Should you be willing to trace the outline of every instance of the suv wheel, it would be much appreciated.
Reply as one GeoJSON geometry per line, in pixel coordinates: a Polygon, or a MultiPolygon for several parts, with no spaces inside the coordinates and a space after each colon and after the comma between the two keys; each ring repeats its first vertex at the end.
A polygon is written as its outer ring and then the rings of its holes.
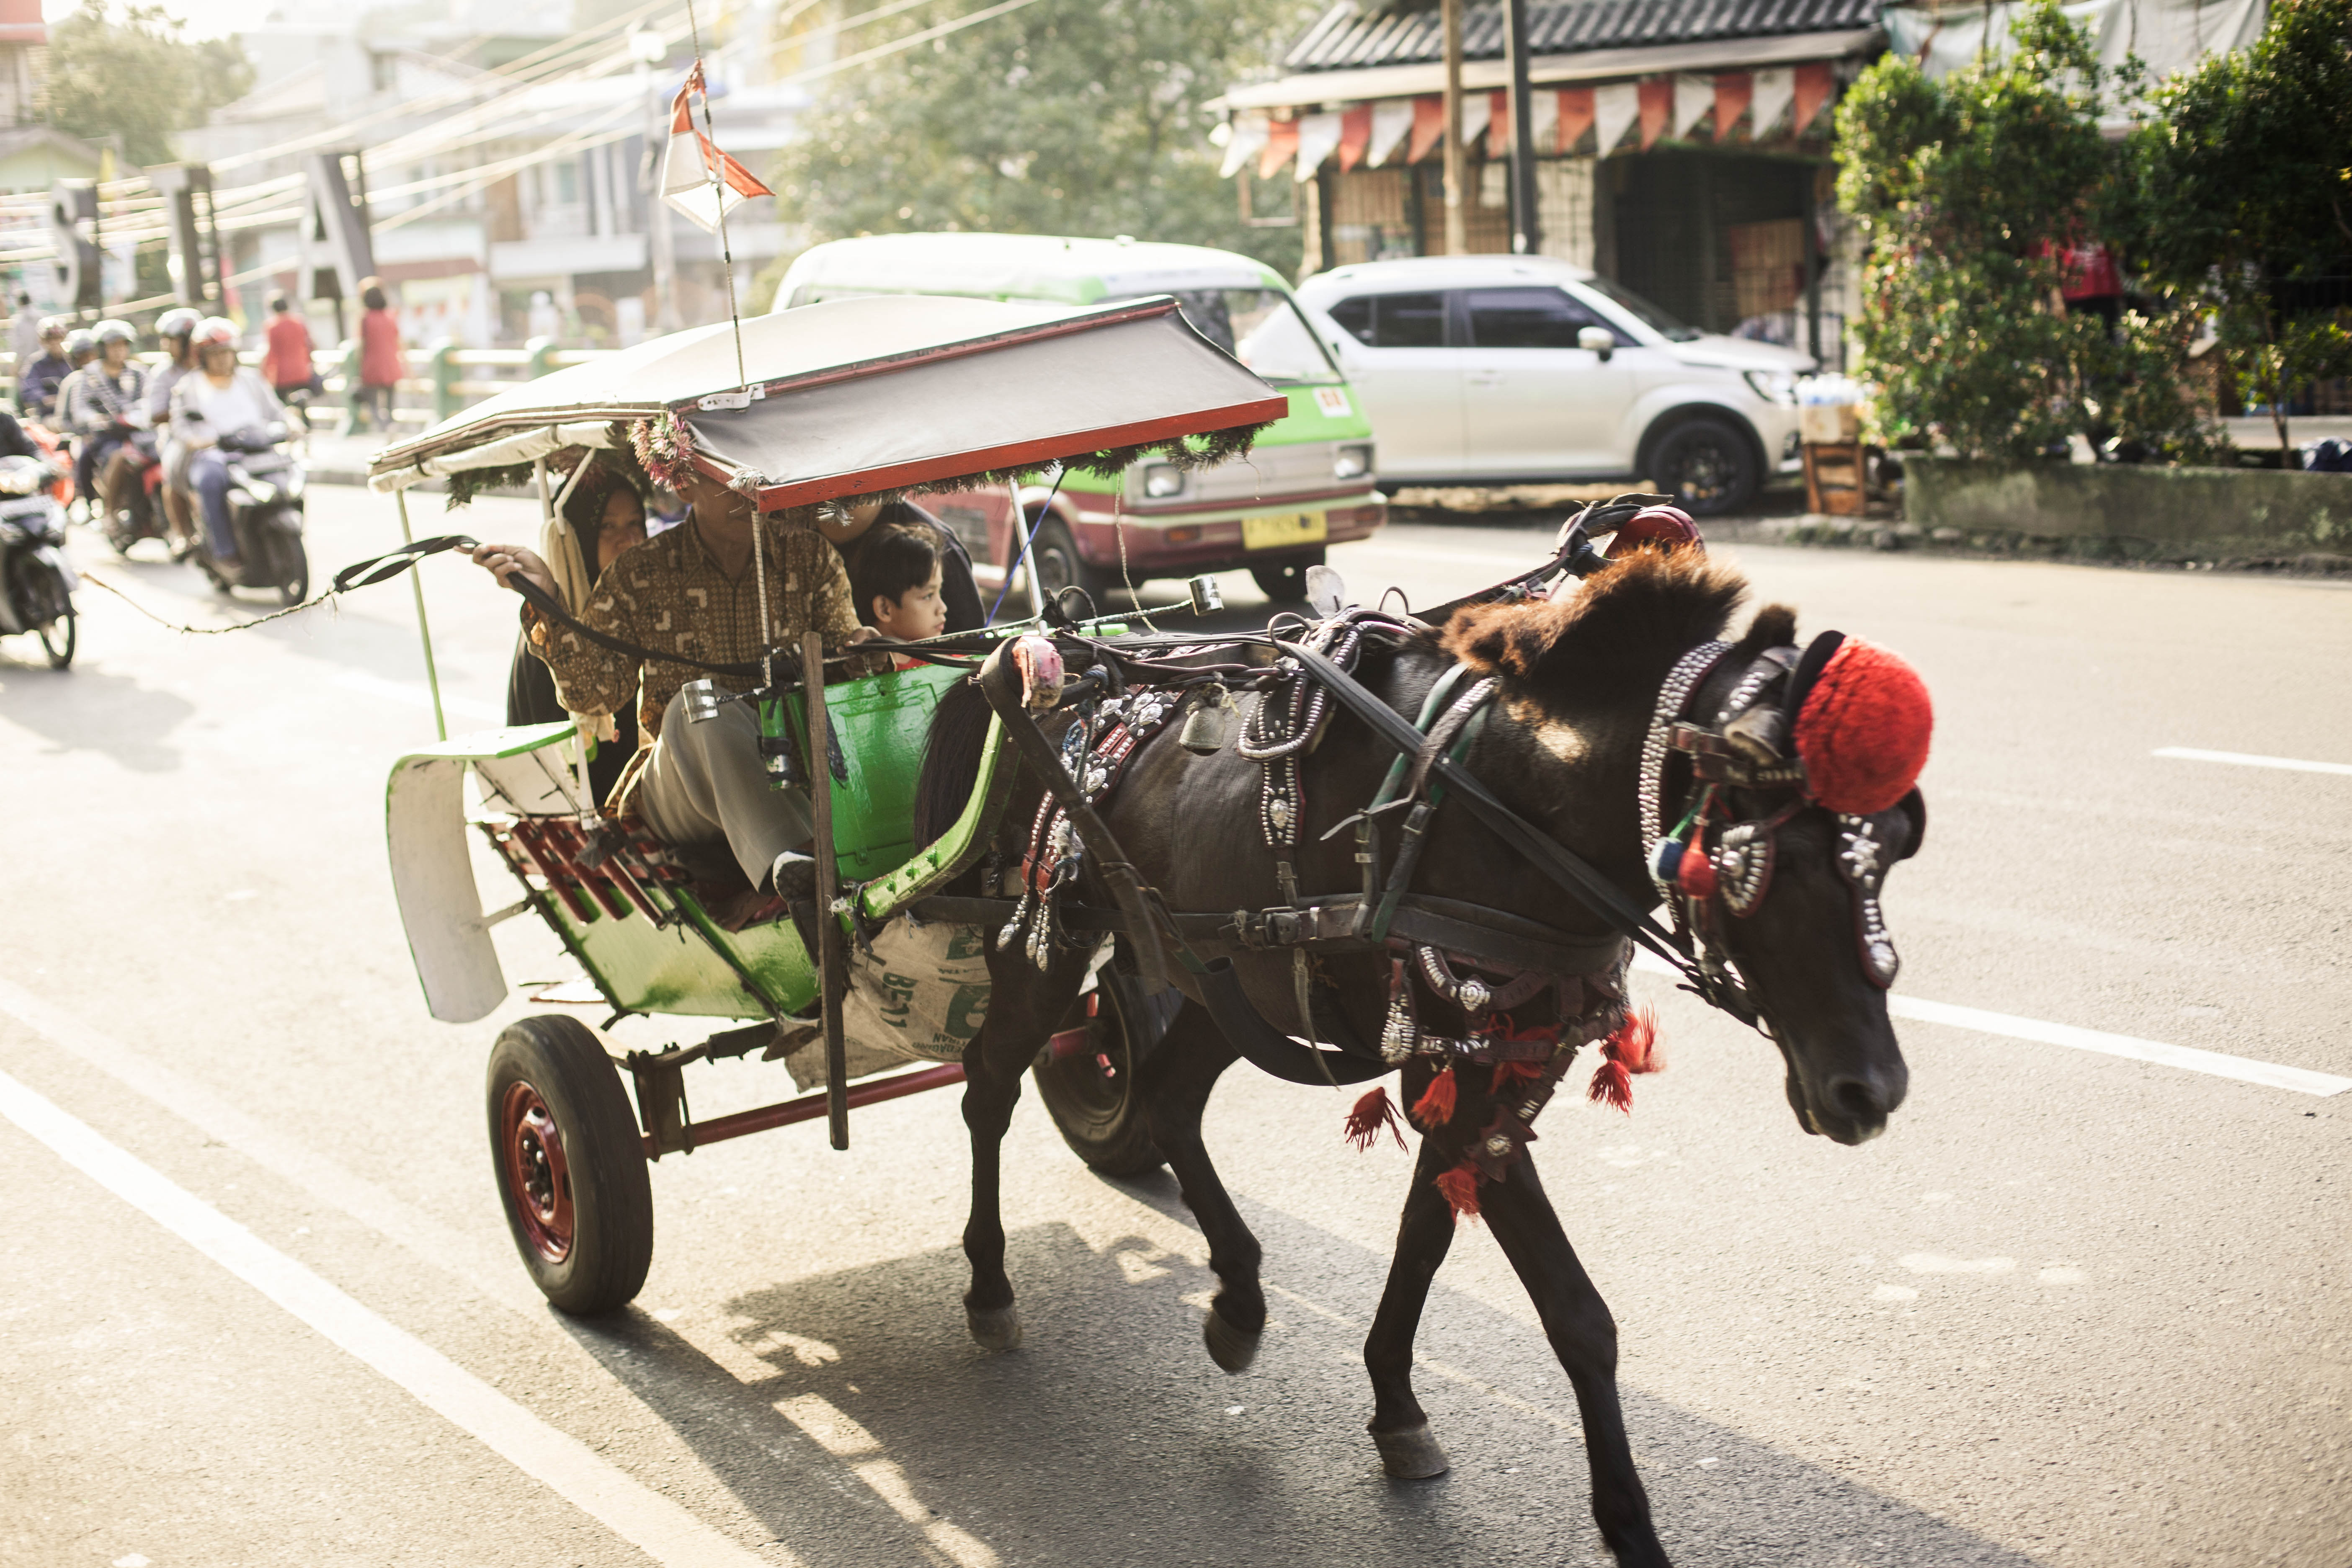
{"type": "Polygon", "coordinates": [[[1675,426],[1656,442],[1646,468],[1651,482],[1675,498],[1675,503],[1694,517],[1721,516],[1744,509],[1754,500],[1759,485],[1759,464],[1746,434],[1721,419],[1696,417],[1675,426]]]}

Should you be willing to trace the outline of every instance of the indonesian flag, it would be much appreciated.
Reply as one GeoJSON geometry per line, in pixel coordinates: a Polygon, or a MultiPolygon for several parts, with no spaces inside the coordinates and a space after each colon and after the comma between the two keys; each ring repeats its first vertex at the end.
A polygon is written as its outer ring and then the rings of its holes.
{"type": "Polygon", "coordinates": [[[708,232],[716,232],[722,217],[749,198],[772,195],[771,190],[694,127],[689,103],[689,95],[705,91],[702,66],[698,60],[674,100],[671,134],[667,153],[662,195],[670,205],[708,232]]]}

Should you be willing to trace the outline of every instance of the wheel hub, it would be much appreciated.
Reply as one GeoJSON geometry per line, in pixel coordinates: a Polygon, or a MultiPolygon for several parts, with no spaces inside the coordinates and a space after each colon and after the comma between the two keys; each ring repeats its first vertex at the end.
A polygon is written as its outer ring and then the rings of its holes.
{"type": "Polygon", "coordinates": [[[500,1106],[500,1154],[510,1199],[532,1248],[550,1264],[562,1263],[569,1255],[574,1240],[574,1214],[567,1164],[559,1129],[542,1097],[530,1083],[518,1081],[509,1086],[500,1106]]]}

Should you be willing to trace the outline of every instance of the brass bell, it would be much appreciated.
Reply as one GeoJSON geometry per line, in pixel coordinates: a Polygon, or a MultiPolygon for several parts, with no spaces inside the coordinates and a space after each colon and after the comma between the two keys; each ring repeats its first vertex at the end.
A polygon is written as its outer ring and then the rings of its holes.
{"type": "Polygon", "coordinates": [[[1230,726],[1230,703],[1223,686],[1213,683],[1201,689],[1179,734],[1179,743],[1189,752],[1204,756],[1215,754],[1224,748],[1230,726]]]}

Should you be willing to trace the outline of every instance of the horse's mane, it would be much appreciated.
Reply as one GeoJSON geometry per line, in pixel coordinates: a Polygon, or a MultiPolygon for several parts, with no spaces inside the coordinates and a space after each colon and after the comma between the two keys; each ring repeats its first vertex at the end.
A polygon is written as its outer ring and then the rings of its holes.
{"type": "MultiPolygon", "coordinates": [[[[1529,682],[1570,679],[1605,689],[1620,681],[1654,682],[1685,649],[1722,635],[1732,613],[1748,594],[1748,580],[1736,567],[1689,549],[1666,552],[1643,549],[1584,580],[1581,590],[1552,600],[1468,607],[1450,618],[1438,636],[1444,652],[1476,669],[1529,682]]],[[[1793,616],[1773,605],[1759,616],[1750,635],[1793,626],[1793,616]]]]}

